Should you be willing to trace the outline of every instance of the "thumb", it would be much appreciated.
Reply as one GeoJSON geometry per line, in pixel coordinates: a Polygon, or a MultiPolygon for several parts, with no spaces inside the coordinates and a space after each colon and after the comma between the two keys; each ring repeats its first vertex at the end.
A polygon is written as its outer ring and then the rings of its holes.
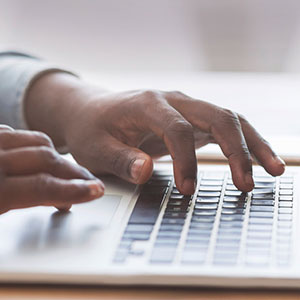
{"type": "Polygon", "coordinates": [[[149,155],[137,148],[131,147],[119,141],[112,137],[104,142],[106,142],[105,152],[105,161],[102,162],[102,166],[106,169],[106,171],[124,179],[130,182],[137,184],[142,184],[146,182],[151,176],[153,171],[153,163],[152,159],[149,155]]]}

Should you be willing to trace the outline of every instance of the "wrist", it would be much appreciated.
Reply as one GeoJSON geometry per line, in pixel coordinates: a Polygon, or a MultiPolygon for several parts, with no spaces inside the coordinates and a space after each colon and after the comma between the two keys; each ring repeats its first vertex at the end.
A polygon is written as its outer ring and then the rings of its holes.
{"type": "Polygon", "coordinates": [[[35,81],[30,88],[24,101],[25,116],[30,129],[42,131],[49,135],[53,141],[56,147],[66,147],[66,141],[65,132],[66,124],[70,124],[75,113],[75,110],[80,107],[80,102],[84,99],[81,95],[85,89],[81,80],[71,74],[60,72],[54,72],[43,75],[35,81]]]}

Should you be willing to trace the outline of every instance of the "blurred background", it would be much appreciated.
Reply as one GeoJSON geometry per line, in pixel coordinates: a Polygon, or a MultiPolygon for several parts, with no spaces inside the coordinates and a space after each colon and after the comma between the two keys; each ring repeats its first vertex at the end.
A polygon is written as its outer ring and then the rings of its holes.
{"type": "MultiPolygon", "coordinates": [[[[180,90],[198,99],[204,99],[219,105],[224,106],[244,114],[255,127],[272,143],[279,153],[296,157],[300,165],[300,125],[299,121],[300,103],[300,0],[294,0],[53,0],[49,1],[33,0],[0,0],[0,48],[15,49],[38,55],[69,69],[74,70],[84,78],[106,88],[117,90],[148,88],[167,90],[180,90]]],[[[208,152],[220,151],[208,149],[208,152]]]]}
{"type": "Polygon", "coordinates": [[[49,1],[29,0],[0,0],[0,48],[11,48],[29,51],[78,70],[127,71],[230,71],[282,72],[298,72],[300,68],[300,0],[150,0],[53,0],[49,1]]]}

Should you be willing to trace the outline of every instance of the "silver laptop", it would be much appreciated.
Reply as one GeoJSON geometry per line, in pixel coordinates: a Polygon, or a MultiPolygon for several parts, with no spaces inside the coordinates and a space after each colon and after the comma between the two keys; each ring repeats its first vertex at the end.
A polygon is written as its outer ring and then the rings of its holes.
{"type": "Polygon", "coordinates": [[[270,176],[259,167],[254,168],[255,187],[252,193],[245,194],[237,190],[233,184],[229,170],[226,166],[199,166],[198,183],[196,193],[191,196],[181,195],[174,183],[171,163],[159,163],[156,168],[151,180],[143,186],[135,186],[113,178],[105,178],[106,196],[93,202],[73,206],[69,213],[58,213],[54,208],[40,207],[14,211],[0,216],[0,282],[73,284],[210,286],[231,287],[300,287],[299,200],[299,168],[288,168],[283,176],[276,178],[270,176]]]}

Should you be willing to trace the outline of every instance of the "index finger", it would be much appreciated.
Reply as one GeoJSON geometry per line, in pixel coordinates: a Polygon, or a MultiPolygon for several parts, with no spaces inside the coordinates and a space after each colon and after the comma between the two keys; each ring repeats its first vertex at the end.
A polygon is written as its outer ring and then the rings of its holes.
{"type": "Polygon", "coordinates": [[[184,194],[190,195],[194,193],[197,179],[197,163],[195,151],[195,146],[193,130],[193,126],[176,110],[165,101],[166,100],[154,98],[149,111],[150,115],[145,114],[144,124],[153,132],[163,140],[173,160],[174,175],[177,188],[184,194]],[[154,100],[156,104],[152,104],[154,100]]]}

